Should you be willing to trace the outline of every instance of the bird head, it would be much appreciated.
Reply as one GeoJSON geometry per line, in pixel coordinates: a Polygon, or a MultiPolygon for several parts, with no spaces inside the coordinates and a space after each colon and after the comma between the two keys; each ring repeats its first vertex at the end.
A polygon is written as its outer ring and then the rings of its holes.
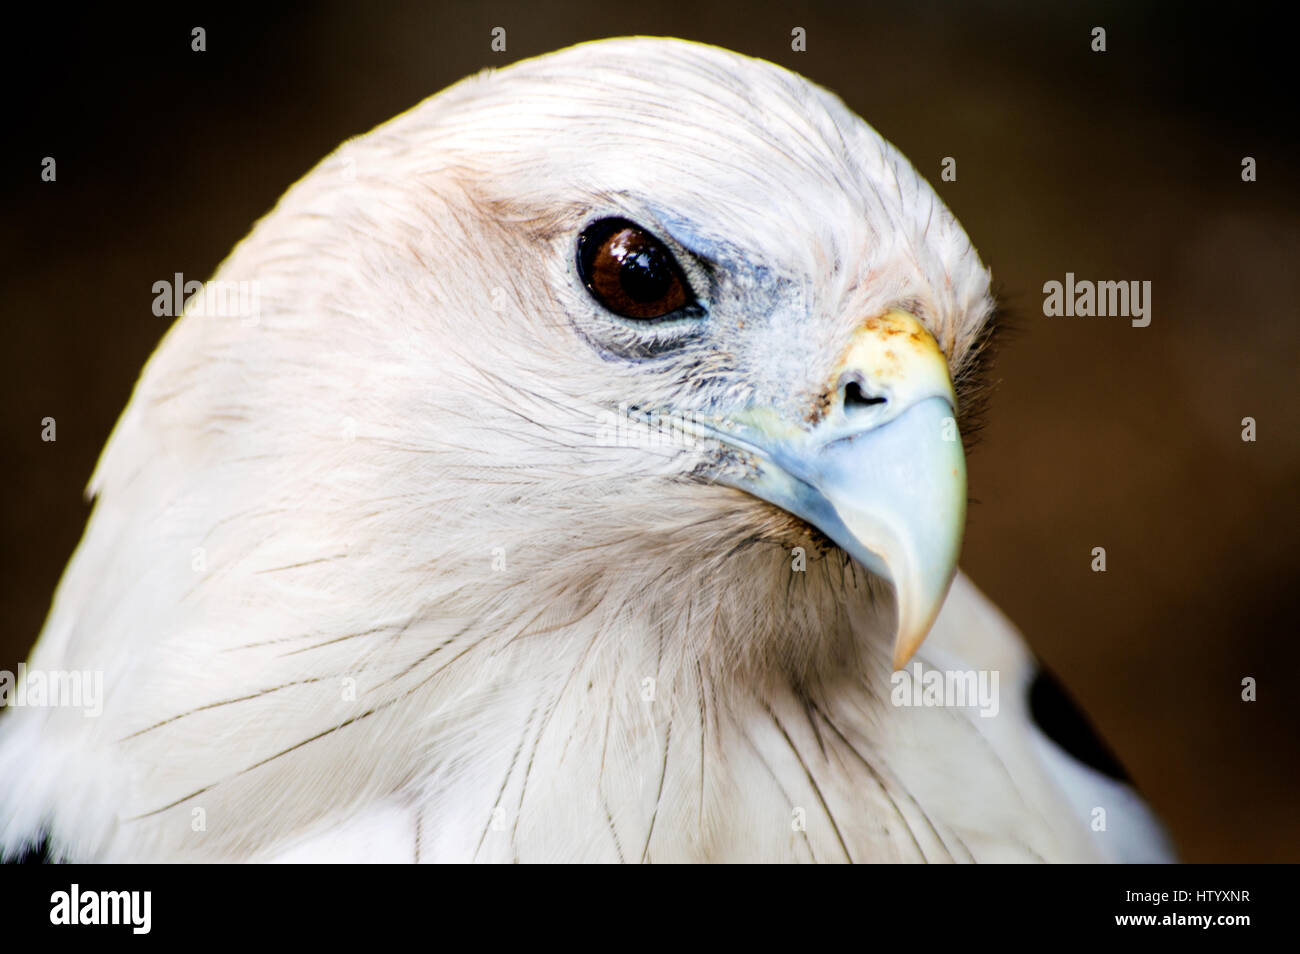
{"type": "MultiPolygon", "coordinates": [[[[263,427],[240,435],[239,458],[258,461],[258,440],[294,477],[292,512],[305,520],[299,548],[274,547],[278,564],[309,563],[331,545],[350,561],[326,586],[350,606],[373,606],[366,560],[384,577],[394,619],[455,613],[500,631],[552,631],[598,607],[611,631],[621,613],[672,614],[678,630],[704,626],[664,594],[694,592],[686,611],[731,618],[731,655],[741,643],[816,640],[846,586],[880,596],[882,638],[900,667],[923,640],[955,572],[965,515],[964,394],[992,313],[988,275],[958,223],[905,158],[833,95],[779,66],[697,43],[641,38],[593,42],[469,78],[335,152],[292,190],[224,265],[219,279],[255,278],[262,291],[259,327],[175,331],[206,338],[195,353],[238,352],[237,379],[205,391],[217,401],[238,401],[239,381],[271,380],[279,390],[256,408],[203,408],[209,417],[260,415],[263,427]],[[321,449],[322,419],[346,437],[321,449]],[[806,558],[807,593],[789,588],[806,558]],[[521,593],[538,618],[518,614],[521,593]]],[[[259,464],[231,506],[276,490],[259,464]]],[[[195,379],[157,373],[154,393],[196,392],[195,379]]],[[[295,540],[278,505],[275,539],[295,540]]],[[[270,536],[245,527],[243,540],[270,536]]]]}
{"type": "Polygon", "coordinates": [[[713,537],[717,553],[757,541],[791,552],[804,543],[823,553],[827,539],[894,593],[893,663],[901,667],[924,639],[955,572],[965,518],[965,460],[958,419],[964,409],[953,381],[968,378],[991,307],[987,273],[955,219],[902,155],[832,95],[780,67],[699,44],[637,38],[584,45],[472,80],[446,98],[440,145],[472,206],[496,225],[490,245],[472,249],[488,265],[480,286],[507,290],[489,326],[509,352],[494,369],[519,368],[520,355],[539,356],[528,374],[501,383],[545,382],[542,396],[514,409],[540,427],[569,428],[565,443],[604,465],[587,469],[601,482],[583,491],[602,508],[591,519],[643,532],[649,552],[655,529],[717,520],[718,497],[699,492],[704,485],[746,496],[726,509],[733,524],[713,537]],[[615,511],[659,520],[618,521],[615,511]]]}
{"type": "MultiPolygon", "coordinates": [[[[655,674],[668,710],[701,718],[766,682],[850,681],[906,660],[926,633],[954,573],[964,522],[967,389],[992,313],[988,275],[955,219],[901,154],[828,92],[773,64],[682,40],[634,39],[590,43],[469,78],[338,149],[287,192],[193,299],[151,359],[90,483],[97,507],[35,656],[106,672],[101,751],[130,760],[132,804],[93,814],[80,801],[63,813],[101,842],[129,817],[134,839],[196,853],[253,851],[339,807],[428,780],[410,766],[458,776],[499,769],[542,712],[575,725],[616,720],[626,746],[648,711],[625,679],[655,674]],[[214,822],[202,838],[192,836],[187,815],[201,794],[214,822]],[[215,808],[219,804],[283,804],[278,815],[215,808]]],[[[590,775],[562,775],[586,793],[590,775]]]]}

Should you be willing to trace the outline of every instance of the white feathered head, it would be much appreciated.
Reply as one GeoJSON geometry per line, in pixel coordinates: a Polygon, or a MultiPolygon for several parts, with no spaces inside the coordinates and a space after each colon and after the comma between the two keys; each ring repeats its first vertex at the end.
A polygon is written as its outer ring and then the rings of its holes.
{"type": "MultiPolygon", "coordinates": [[[[865,653],[880,669],[906,658],[925,634],[954,570],[965,504],[963,449],[955,422],[991,309],[988,276],[962,230],[910,163],[831,94],[772,64],[681,40],[631,39],[587,44],[470,78],[339,149],[291,189],[222,266],[215,280],[254,290],[256,313],[224,317],[198,297],[152,358],[91,484],[100,502],[37,652],[107,671],[100,742],[123,745],[149,787],[132,799],[137,824],[157,824],[153,843],[191,844],[190,806],[256,791],[285,809],[262,824],[209,818],[223,851],[264,843],[321,812],[320,790],[334,806],[417,781],[412,763],[463,773],[470,753],[546,691],[653,676],[661,693],[769,678],[807,680],[865,653]]],[[[83,804],[82,842],[111,841],[114,822],[83,804]]]]}

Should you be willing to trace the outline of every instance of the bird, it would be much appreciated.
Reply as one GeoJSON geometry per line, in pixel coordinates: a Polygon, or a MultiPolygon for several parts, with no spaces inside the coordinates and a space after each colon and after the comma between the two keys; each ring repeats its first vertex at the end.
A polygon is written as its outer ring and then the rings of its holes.
{"type": "Polygon", "coordinates": [[[983,399],[998,312],[988,270],[953,214],[905,156],[829,91],[776,64],[691,40],[632,36],[589,42],[470,76],[336,150],[288,190],[192,296],[147,363],[88,483],[94,507],[25,672],[103,674],[102,711],[13,703],[0,719],[0,853],[7,859],[95,862],[1025,862],[1173,860],[1162,825],[1013,625],[957,567],[967,507],[966,453],[983,399]],[[997,693],[983,706],[944,693],[969,675],[997,693]]]}

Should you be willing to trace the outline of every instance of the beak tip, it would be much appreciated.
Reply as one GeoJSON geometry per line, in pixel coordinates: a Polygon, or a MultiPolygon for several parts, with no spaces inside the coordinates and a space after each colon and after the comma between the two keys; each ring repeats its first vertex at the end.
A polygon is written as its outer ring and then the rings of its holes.
{"type": "MultiPolygon", "coordinates": [[[[893,646],[892,660],[894,671],[901,670],[913,657],[930,633],[942,609],[956,574],[955,558],[945,576],[945,582],[941,588],[933,589],[920,605],[899,603],[898,612],[898,626],[893,646]],[[909,606],[910,611],[903,608],[909,606]]],[[[895,585],[895,592],[898,599],[905,599],[895,585]]]]}
{"type": "Polygon", "coordinates": [[[892,663],[894,672],[903,669],[912,658],[923,641],[925,634],[923,631],[920,636],[904,637],[901,632],[894,643],[892,663]]]}

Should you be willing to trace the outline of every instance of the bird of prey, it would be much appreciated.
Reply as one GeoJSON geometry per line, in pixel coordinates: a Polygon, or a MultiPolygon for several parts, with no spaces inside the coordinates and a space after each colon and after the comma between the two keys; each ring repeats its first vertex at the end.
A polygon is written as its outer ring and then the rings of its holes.
{"type": "Polygon", "coordinates": [[[102,673],[102,713],[30,703],[0,717],[0,850],[83,861],[994,861],[1145,860],[1169,857],[1161,828],[1039,669],[1014,628],[956,569],[967,499],[963,442],[994,310],[988,272],[956,220],[904,156],[829,92],[776,65],[694,42],[637,37],[589,43],[470,77],[334,152],[288,191],[195,295],[149,361],[88,485],[95,507],[25,673],[102,673]],[[997,699],[984,708],[919,688],[957,673],[996,677],[997,699]]]}

